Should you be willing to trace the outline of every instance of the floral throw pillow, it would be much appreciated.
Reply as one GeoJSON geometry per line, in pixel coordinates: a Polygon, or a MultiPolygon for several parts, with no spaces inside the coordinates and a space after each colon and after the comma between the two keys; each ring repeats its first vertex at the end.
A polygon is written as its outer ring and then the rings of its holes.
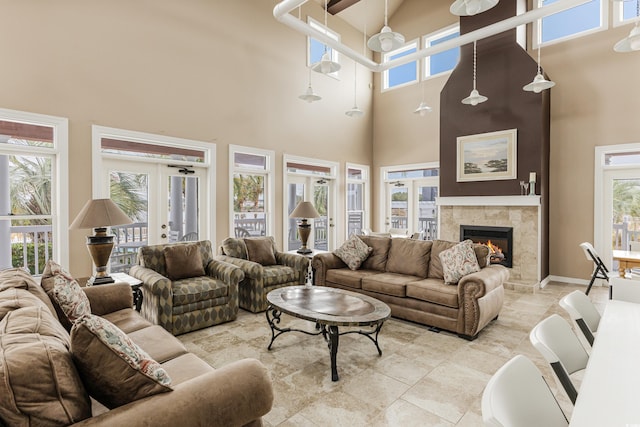
{"type": "Polygon", "coordinates": [[[373,249],[370,247],[354,234],[352,234],[343,244],[340,248],[336,249],[333,253],[337,256],[352,270],[357,270],[363,262],[369,256],[373,249]]]}
{"type": "Polygon", "coordinates": [[[69,321],[72,323],[77,319],[83,316],[91,313],[90,303],[86,295],[82,290],[77,281],[63,268],[59,265],[53,262],[49,262],[48,266],[48,272],[53,278],[53,287],[52,292],[54,298],[69,321]]]}
{"type": "Polygon", "coordinates": [[[164,368],[131,340],[124,332],[106,319],[91,314],[80,318],[74,323],[71,333],[71,354],[90,395],[107,407],[111,409],[154,394],[171,391],[171,380],[164,368]]]}
{"type": "Polygon", "coordinates": [[[480,271],[480,269],[474,249],[472,240],[466,240],[449,249],[442,251],[439,256],[442,266],[445,284],[454,285],[463,277],[474,272],[480,271]]]}

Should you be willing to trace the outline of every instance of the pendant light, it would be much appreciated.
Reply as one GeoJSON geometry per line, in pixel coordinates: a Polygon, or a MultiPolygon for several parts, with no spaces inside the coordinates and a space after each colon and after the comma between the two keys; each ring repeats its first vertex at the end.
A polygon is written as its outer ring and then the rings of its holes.
{"type": "Polygon", "coordinates": [[[470,16],[478,14],[488,10],[492,8],[498,4],[498,0],[457,0],[450,6],[450,12],[455,15],[460,16],[470,16]]]}
{"type": "Polygon", "coordinates": [[[537,93],[555,86],[555,82],[551,81],[545,79],[541,72],[540,47],[538,47],[537,73],[532,82],[524,86],[522,90],[537,93]]]}
{"type": "MultiPolygon", "coordinates": [[[[340,70],[341,66],[339,63],[332,61],[331,56],[329,52],[326,43],[324,46],[324,52],[319,62],[312,64],[311,69],[314,71],[325,74],[328,74],[336,72],[340,70]]],[[[324,21],[325,35],[327,34],[328,30],[327,18],[328,0],[325,0],[324,11],[324,21]]]]}
{"type": "Polygon", "coordinates": [[[388,52],[404,45],[405,41],[404,36],[399,33],[392,31],[388,24],[388,0],[385,0],[385,4],[384,25],[380,32],[371,37],[368,42],[368,47],[372,50],[378,52],[388,52]]]}
{"type": "Polygon", "coordinates": [[[476,65],[477,57],[477,52],[476,41],[474,41],[473,48],[473,88],[469,96],[460,101],[464,104],[475,106],[480,103],[482,103],[488,100],[488,98],[480,94],[476,88],[476,71],[477,63],[476,65]]]}
{"type": "Polygon", "coordinates": [[[640,50],[640,0],[636,0],[636,17],[637,19],[635,25],[630,32],[628,36],[618,42],[614,46],[614,51],[621,53],[636,51],[640,50]]]}
{"type": "Polygon", "coordinates": [[[311,103],[315,101],[318,101],[322,99],[322,97],[316,94],[313,89],[311,83],[311,69],[309,69],[309,82],[308,87],[305,93],[304,93],[297,98],[299,98],[309,103],[311,103]]]}
{"type": "Polygon", "coordinates": [[[432,108],[428,106],[424,99],[425,98],[424,81],[420,84],[422,84],[422,100],[416,110],[414,110],[414,113],[423,116],[432,111],[432,108]]]}
{"type": "MultiPolygon", "coordinates": [[[[361,117],[365,113],[357,107],[357,62],[354,61],[354,106],[349,110],[344,113],[350,117],[361,117]]],[[[366,23],[363,30],[363,55],[366,54],[366,23]]]]}

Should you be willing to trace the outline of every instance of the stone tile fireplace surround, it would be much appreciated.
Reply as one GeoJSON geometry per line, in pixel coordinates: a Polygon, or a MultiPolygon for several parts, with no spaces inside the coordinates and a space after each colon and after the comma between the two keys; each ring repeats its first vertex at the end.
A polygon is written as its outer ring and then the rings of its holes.
{"type": "Polygon", "coordinates": [[[524,292],[535,292],[540,286],[541,278],[541,243],[542,239],[541,230],[541,196],[465,196],[463,197],[440,197],[436,199],[436,203],[440,208],[440,238],[445,240],[456,241],[460,240],[460,224],[505,227],[513,227],[513,265],[510,269],[510,280],[504,284],[506,288],[524,292]]]}

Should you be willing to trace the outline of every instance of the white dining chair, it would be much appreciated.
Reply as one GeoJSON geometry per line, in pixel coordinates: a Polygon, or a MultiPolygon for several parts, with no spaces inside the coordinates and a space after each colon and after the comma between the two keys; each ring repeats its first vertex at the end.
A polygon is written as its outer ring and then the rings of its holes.
{"type": "Polygon", "coordinates": [[[640,303],[640,280],[634,280],[634,279],[615,277],[617,278],[611,278],[609,282],[612,292],[612,299],[636,303],[640,303]]]}
{"type": "Polygon", "coordinates": [[[588,296],[593,284],[597,278],[608,280],[610,277],[610,273],[608,269],[592,245],[588,242],[584,242],[579,245],[582,249],[584,253],[586,258],[594,263],[594,270],[592,276],[585,292],[588,296]]]}
{"type": "Polygon", "coordinates": [[[483,392],[481,405],[483,421],[486,426],[497,427],[568,427],[568,421],[557,401],[541,373],[531,360],[522,355],[517,355],[500,368],[492,377],[487,384],[483,392]]]}
{"type": "MultiPolygon", "coordinates": [[[[589,297],[585,294],[577,290],[572,292],[560,299],[559,304],[569,315],[576,324],[587,341],[589,346],[593,346],[594,338],[597,331],[601,316],[589,297]]],[[[640,290],[640,286],[637,288],[640,290]]]]}
{"type": "Polygon", "coordinates": [[[559,315],[553,314],[536,325],[530,333],[530,340],[534,347],[538,350],[551,366],[557,378],[571,400],[575,405],[578,393],[572,380],[571,375],[586,368],[589,356],[578,338],[574,333],[569,323],[559,315]]]}

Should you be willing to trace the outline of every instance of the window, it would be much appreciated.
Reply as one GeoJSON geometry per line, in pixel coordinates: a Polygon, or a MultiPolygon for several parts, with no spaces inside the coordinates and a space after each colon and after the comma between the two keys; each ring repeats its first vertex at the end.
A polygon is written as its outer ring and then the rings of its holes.
{"type": "Polygon", "coordinates": [[[614,15],[614,26],[624,25],[630,22],[640,19],[640,1],[634,0],[636,1],[621,1],[612,3],[613,7],[614,15]]]}
{"type": "MultiPolygon", "coordinates": [[[[383,72],[383,90],[395,88],[407,85],[418,81],[418,61],[414,61],[406,64],[394,67],[383,72]]],[[[416,52],[418,47],[418,41],[415,40],[396,50],[383,55],[383,63],[389,62],[416,52]]]]}
{"type": "MultiPolygon", "coordinates": [[[[339,52],[317,40],[310,37],[307,37],[308,45],[307,66],[309,66],[320,61],[326,50],[329,54],[332,61],[339,63],[339,52]]],[[[320,32],[325,33],[328,37],[337,41],[340,41],[340,35],[312,18],[308,17],[308,21],[309,25],[320,32]]],[[[339,70],[328,75],[337,79],[339,75],[339,70]]]]}
{"type": "MultiPolygon", "coordinates": [[[[456,47],[424,58],[424,65],[423,78],[427,78],[451,71],[457,65],[460,55],[460,48],[456,47]]],[[[455,38],[459,37],[459,25],[455,25],[444,29],[423,37],[423,47],[427,48],[455,38]]]]}
{"type": "Polygon", "coordinates": [[[273,151],[231,145],[230,150],[230,180],[233,184],[230,192],[231,226],[230,235],[238,237],[273,235],[273,220],[272,216],[273,196],[273,183],[274,155],[273,151]]]}
{"type": "Polygon", "coordinates": [[[0,268],[15,267],[23,267],[28,269],[32,275],[40,275],[48,259],[54,259],[64,265],[68,265],[68,196],[68,124],[67,119],[0,109],[0,268]]]}
{"type": "MultiPolygon", "coordinates": [[[[601,30],[606,29],[607,8],[608,4],[607,0],[592,0],[578,6],[541,18],[534,27],[534,39],[537,46],[566,40],[595,32],[601,30]]],[[[537,0],[537,7],[542,7],[556,2],[560,0],[537,0]]]]}
{"type": "Polygon", "coordinates": [[[370,219],[368,206],[369,200],[369,166],[351,164],[347,163],[346,168],[346,180],[347,184],[346,189],[347,224],[346,237],[350,236],[353,233],[362,234],[365,229],[369,227],[370,219]]]}

